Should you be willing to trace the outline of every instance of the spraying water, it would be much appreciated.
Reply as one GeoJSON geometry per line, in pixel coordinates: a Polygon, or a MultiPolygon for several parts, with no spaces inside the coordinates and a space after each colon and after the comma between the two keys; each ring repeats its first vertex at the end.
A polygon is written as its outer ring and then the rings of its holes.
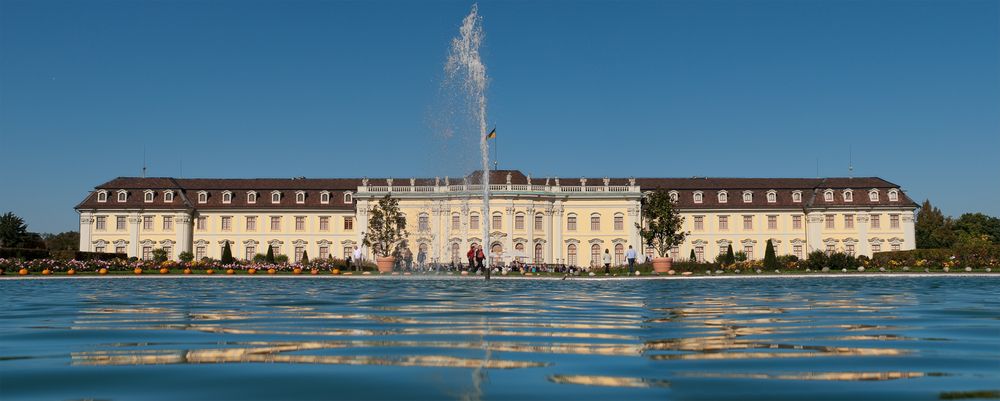
{"type": "Polygon", "coordinates": [[[482,61],[479,50],[484,38],[482,19],[478,14],[478,6],[474,4],[469,14],[464,18],[458,34],[452,41],[445,69],[447,82],[460,82],[469,106],[469,111],[472,115],[472,120],[478,124],[478,131],[472,134],[478,135],[481,157],[483,200],[482,222],[483,232],[482,246],[486,257],[484,263],[486,271],[484,276],[489,280],[490,260],[489,231],[490,223],[489,200],[489,159],[488,144],[486,136],[487,131],[486,107],[487,103],[486,96],[487,79],[486,68],[482,61]]]}

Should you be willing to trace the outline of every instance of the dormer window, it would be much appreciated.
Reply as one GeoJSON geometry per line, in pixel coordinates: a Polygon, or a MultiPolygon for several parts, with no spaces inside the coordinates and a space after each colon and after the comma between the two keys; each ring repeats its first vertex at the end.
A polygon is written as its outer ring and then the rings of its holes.
{"type": "Polygon", "coordinates": [[[127,191],[123,190],[119,190],[117,193],[117,201],[120,202],[126,202],[128,194],[127,191]]]}
{"type": "Polygon", "coordinates": [[[256,192],[252,191],[251,191],[247,193],[247,203],[250,204],[255,204],[258,196],[256,192]]]}
{"type": "Polygon", "coordinates": [[[829,189],[824,191],[824,201],[829,202],[833,202],[834,200],[834,194],[833,190],[829,189]]]}
{"type": "Polygon", "coordinates": [[[843,197],[845,202],[853,202],[853,191],[849,189],[848,189],[843,192],[843,197]]]}
{"type": "Polygon", "coordinates": [[[888,195],[889,201],[893,202],[898,201],[898,191],[894,189],[888,191],[888,195]]]}
{"type": "Polygon", "coordinates": [[[102,190],[97,192],[97,201],[102,203],[107,201],[107,195],[108,195],[107,191],[102,190]]]}
{"type": "Polygon", "coordinates": [[[153,191],[151,190],[147,190],[145,191],[144,192],[144,202],[147,203],[151,203],[154,201],[155,195],[153,191]]]}
{"type": "Polygon", "coordinates": [[[678,192],[676,191],[670,191],[669,193],[669,197],[672,202],[677,202],[678,200],[678,192]]]}
{"type": "Polygon", "coordinates": [[[776,201],[776,191],[772,190],[769,190],[766,195],[767,202],[770,203],[775,203],[776,201]]]}
{"type": "Polygon", "coordinates": [[[281,192],[279,191],[273,191],[271,194],[271,202],[274,204],[280,203],[281,199],[281,192]]]}
{"type": "Polygon", "coordinates": [[[323,204],[329,204],[330,200],[330,193],[327,191],[322,191],[320,194],[320,203],[323,204]]]}
{"type": "Polygon", "coordinates": [[[232,201],[232,192],[230,191],[224,191],[222,194],[222,202],[225,204],[230,204],[232,201]]]}
{"type": "Polygon", "coordinates": [[[697,191],[693,193],[693,202],[697,204],[699,204],[703,203],[703,194],[701,191],[697,191]]]}
{"type": "Polygon", "coordinates": [[[297,204],[301,204],[305,203],[306,193],[303,191],[297,191],[296,194],[296,202],[297,204]]]}
{"type": "Polygon", "coordinates": [[[802,192],[797,190],[792,192],[792,201],[795,203],[800,203],[802,200],[802,192]]]}
{"type": "Polygon", "coordinates": [[[743,194],[743,202],[746,203],[751,203],[753,200],[753,196],[752,191],[744,191],[743,194]]]}
{"type": "Polygon", "coordinates": [[[164,202],[169,203],[173,202],[174,198],[174,192],[172,191],[165,191],[164,194],[164,202]]]}
{"type": "Polygon", "coordinates": [[[724,191],[719,191],[717,196],[718,198],[718,202],[721,203],[727,203],[728,199],[728,195],[727,191],[722,190],[724,191]]]}
{"type": "Polygon", "coordinates": [[[869,192],[869,200],[872,202],[878,202],[880,197],[878,189],[871,189],[869,192]]]}
{"type": "Polygon", "coordinates": [[[198,203],[202,204],[207,203],[208,193],[209,192],[203,191],[199,191],[197,195],[198,201],[198,203]]]}
{"type": "Polygon", "coordinates": [[[353,197],[351,193],[349,192],[345,192],[344,195],[343,199],[345,204],[349,204],[353,203],[353,197]]]}

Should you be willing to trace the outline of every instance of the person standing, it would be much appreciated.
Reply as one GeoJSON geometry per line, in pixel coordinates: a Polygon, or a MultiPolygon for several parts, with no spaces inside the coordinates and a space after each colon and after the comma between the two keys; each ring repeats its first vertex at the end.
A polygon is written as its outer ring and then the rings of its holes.
{"type": "Polygon", "coordinates": [[[483,248],[480,244],[476,252],[476,266],[477,272],[485,267],[484,266],[485,254],[483,250],[483,248]]]}
{"type": "Polygon", "coordinates": [[[626,254],[626,258],[628,262],[629,270],[630,275],[634,274],[635,263],[636,259],[636,252],[630,244],[626,254]]]}
{"type": "Polygon", "coordinates": [[[602,257],[602,260],[604,264],[605,270],[605,275],[609,275],[610,273],[610,267],[612,259],[608,249],[605,249],[605,251],[602,257]]]}
{"type": "Polygon", "coordinates": [[[362,261],[362,253],[359,247],[358,246],[354,246],[353,254],[353,258],[355,271],[356,271],[360,270],[362,261]]]}
{"type": "Polygon", "coordinates": [[[412,272],[413,268],[413,255],[411,250],[407,247],[404,251],[405,268],[407,272],[412,272]]]}
{"type": "Polygon", "coordinates": [[[426,270],[425,269],[426,253],[424,249],[419,249],[417,257],[418,268],[422,271],[426,270]]]}

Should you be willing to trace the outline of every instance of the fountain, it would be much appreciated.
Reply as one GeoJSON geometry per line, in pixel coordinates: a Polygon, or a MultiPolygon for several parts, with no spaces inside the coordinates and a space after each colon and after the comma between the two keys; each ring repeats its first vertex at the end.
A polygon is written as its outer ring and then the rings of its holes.
{"type": "Polygon", "coordinates": [[[486,257],[484,263],[486,280],[490,279],[490,237],[489,232],[490,224],[489,201],[489,146],[487,141],[486,98],[487,75],[485,66],[482,61],[479,50],[484,37],[482,19],[478,14],[478,6],[474,4],[469,14],[464,18],[458,34],[452,41],[445,69],[446,82],[460,83],[474,120],[478,125],[479,146],[481,154],[483,202],[482,219],[483,235],[482,246],[486,257]]]}

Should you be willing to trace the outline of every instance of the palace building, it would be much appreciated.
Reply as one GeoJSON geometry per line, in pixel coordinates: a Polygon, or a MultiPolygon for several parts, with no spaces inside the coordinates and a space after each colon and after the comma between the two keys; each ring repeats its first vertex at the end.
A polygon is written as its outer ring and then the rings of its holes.
{"type": "Polygon", "coordinates": [[[118,252],[145,259],[151,258],[153,249],[163,248],[172,260],[182,252],[191,252],[197,258],[220,258],[224,244],[228,242],[235,258],[248,259],[270,247],[296,261],[306,252],[312,258],[346,258],[360,242],[367,226],[368,210],[387,193],[396,198],[407,219],[410,249],[425,251],[430,262],[463,262],[469,245],[483,243],[483,222],[489,218],[491,232],[487,242],[497,262],[517,258],[527,262],[595,266],[606,248],[621,265],[629,245],[650,256],[653,250],[643,248],[636,225],[640,216],[640,199],[646,191],[667,190],[684,217],[685,243],[671,251],[673,257],[687,259],[692,249],[699,260],[712,260],[729,246],[753,259],[762,259],[768,239],[772,240],[778,255],[791,254],[801,258],[816,250],[871,256],[872,252],[914,249],[914,211],[918,206],[897,185],[877,177],[835,178],[533,178],[515,170],[494,170],[490,178],[490,216],[482,216],[482,191],[477,172],[460,178],[207,179],[119,177],[96,187],[75,209],[80,213],[81,251],[118,252]]]}

